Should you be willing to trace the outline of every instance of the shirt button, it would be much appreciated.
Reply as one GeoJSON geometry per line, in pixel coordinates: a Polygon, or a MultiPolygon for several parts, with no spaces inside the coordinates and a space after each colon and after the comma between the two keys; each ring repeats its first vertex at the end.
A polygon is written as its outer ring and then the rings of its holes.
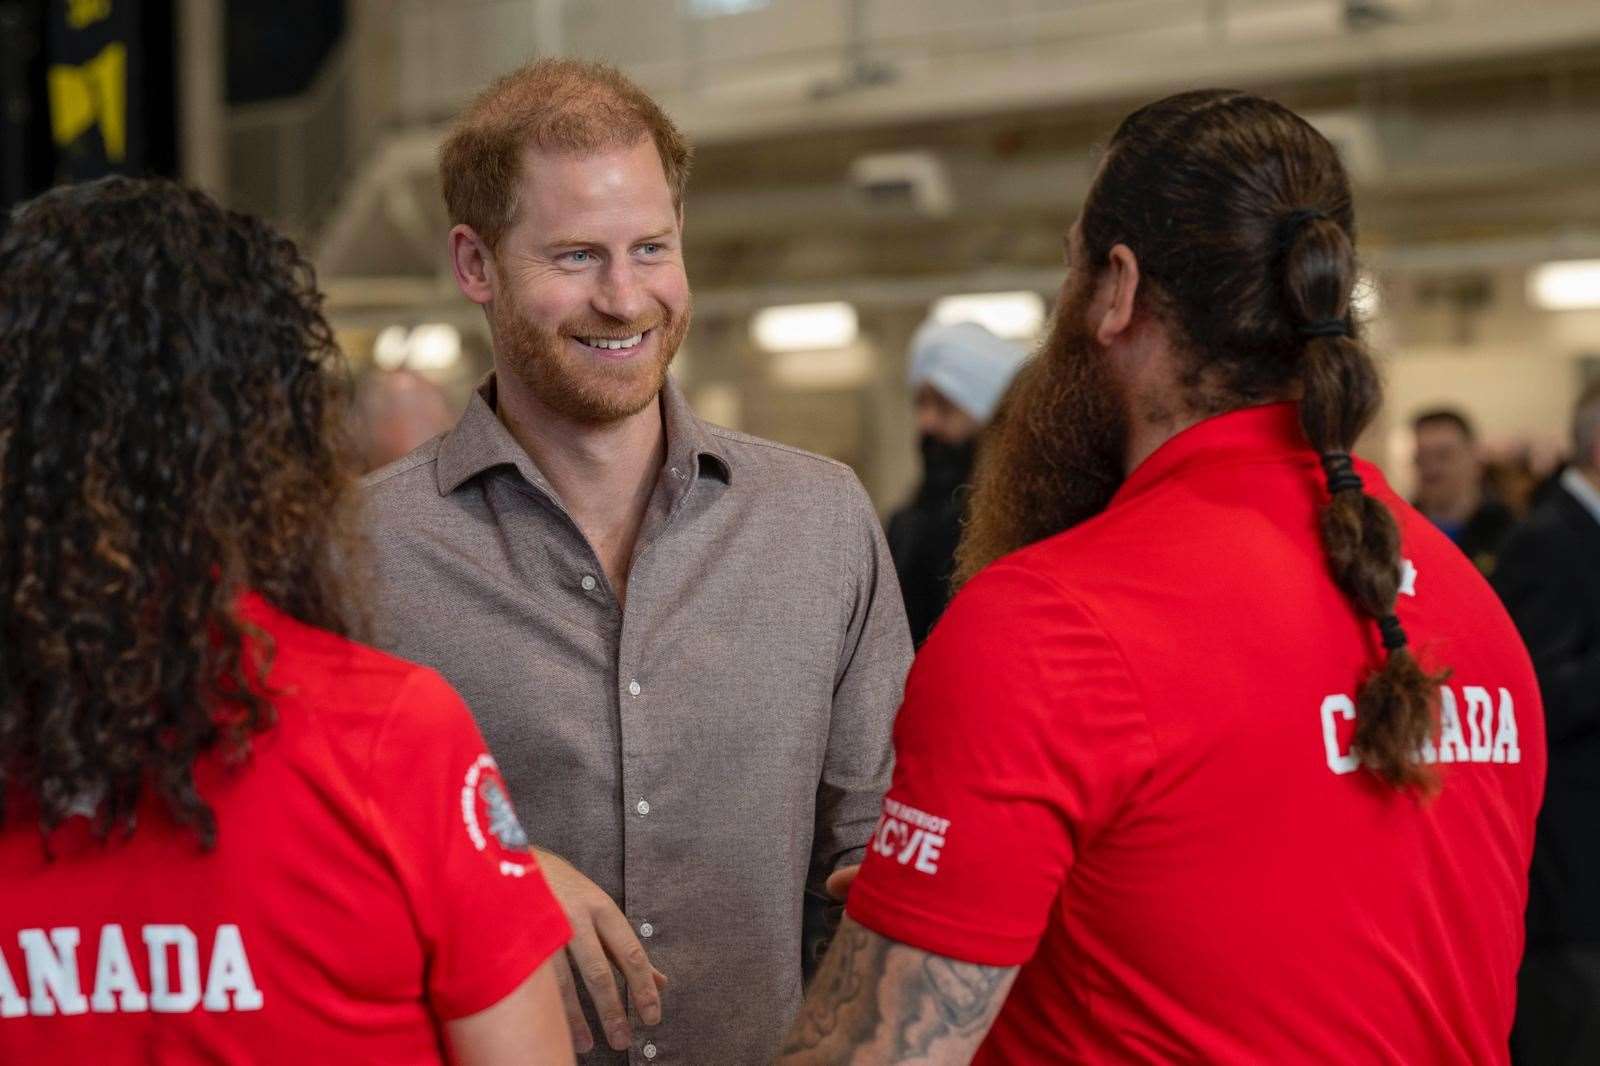
{"type": "Polygon", "coordinates": [[[628,687],[628,691],[631,695],[636,697],[640,695],[642,691],[642,687],[637,680],[630,680],[628,687]]]}
{"type": "Polygon", "coordinates": [[[655,930],[652,923],[645,922],[640,925],[639,930],[641,936],[648,939],[652,937],[655,930]]]}
{"type": "Polygon", "coordinates": [[[651,809],[649,802],[641,799],[636,806],[637,813],[642,816],[649,814],[651,809]]]}
{"type": "Polygon", "coordinates": [[[584,575],[580,583],[582,588],[586,591],[593,591],[597,586],[597,582],[595,577],[591,575],[584,575]]]}
{"type": "Polygon", "coordinates": [[[652,1043],[645,1043],[641,1050],[646,1059],[654,1059],[658,1053],[657,1047],[652,1043]]]}

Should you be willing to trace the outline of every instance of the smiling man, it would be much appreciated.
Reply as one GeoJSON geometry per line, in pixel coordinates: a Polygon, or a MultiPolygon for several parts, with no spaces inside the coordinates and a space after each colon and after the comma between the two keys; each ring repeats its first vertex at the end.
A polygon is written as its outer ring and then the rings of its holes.
{"type": "Polygon", "coordinates": [[[800,999],[802,954],[824,934],[823,882],[861,860],[888,777],[888,732],[911,652],[889,554],[862,486],[844,465],[700,422],[666,372],[691,321],[683,253],[683,195],[691,150],[660,107],[610,67],[569,61],[539,61],[495,83],[466,110],[440,153],[454,275],[463,294],[486,311],[495,365],[453,430],[367,480],[380,588],[380,630],[390,647],[442,671],[467,698],[498,761],[546,875],[575,928],[565,982],[575,1042],[593,1063],[756,1063],[768,1058],[800,999]]]}

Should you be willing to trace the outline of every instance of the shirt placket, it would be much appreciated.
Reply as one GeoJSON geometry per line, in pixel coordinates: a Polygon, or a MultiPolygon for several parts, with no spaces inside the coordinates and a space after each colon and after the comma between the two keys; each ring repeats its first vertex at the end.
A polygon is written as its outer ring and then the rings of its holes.
{"type": "MultiPolygon", "coordinates": [[[[674,595],[672,589],[653,589],[649,559],[689,496],[695,474],[692,461],[672,458],[663,473],[668,506],[653,523],[647,518],[629,575],[629,592],[619,635],[615,684],[621,739],[622,799],[624,806],[623,874],[625,914],[651,959],[672,938],[671,916],[658,913],[652,887],[664,873],[657,861],[664,851],[661,841],[677,829],[682,836],[685,812],[674,810],[673,802],[683,794],[665,791],[664,756],[651,742],[660,735],[654,719],[671,710],[664,698],[665,676],[653,674],[651,660],[639,634],[650,631],[646,617],[654,597],[674,595]]],[[[673,1046],[669,1021],[651,1029],[638,1028],[628,1058],[635,1066],[692,1061],[691,1050],[673,1046]]]]}

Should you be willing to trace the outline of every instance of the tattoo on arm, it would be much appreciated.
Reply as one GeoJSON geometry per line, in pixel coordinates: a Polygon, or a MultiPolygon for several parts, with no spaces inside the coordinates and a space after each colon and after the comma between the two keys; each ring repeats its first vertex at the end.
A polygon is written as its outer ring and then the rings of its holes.
{"type": "Polygon", "coordinates": [[[981,966],[935,955],[880,937],[846,917],[780,1053],[780,1064],[851,1063],[859,1050],[870,1063],[966,1063],[987,1032],[1017,971],[1015,967],[981,966]]]}

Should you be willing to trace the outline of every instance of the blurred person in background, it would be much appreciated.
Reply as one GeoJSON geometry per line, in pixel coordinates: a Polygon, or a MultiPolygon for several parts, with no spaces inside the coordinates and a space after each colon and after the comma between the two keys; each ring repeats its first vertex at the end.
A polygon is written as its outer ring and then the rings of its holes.
{"type": "Polygon", "coordinates": [[[1334,146],[1283,106],[1243,93],[1204,90],[1171,97],[1134,112],[1115,132],[1067,244],[1068,272],[1049,339],[1006,398],[981,455],[957,575],[964,584],[916,661],[895,727],[895,778],[841,927],[786,1043],[783,1063],[1307,1063],[1505,1063],[1544,750],[1537,682],[1515,629],[1480,573],[1350,449],[1382,404],[1381,378],[1350,311],[1356,270],[1351,189],[1334,146]]]}
{"type": "Polygon", "coordinates": [[[354,446],[361,457],[362,473],[369,473],[403,457],[422,444],[449,430],[458,414],[439,385],[415,371],[374,369],[363,375],[357,383],[353,415],[354,446]]]}
{"type": "Polygon", "coordinates": [[[572,1061],[552,965],[569,928],[537,869],[467,709],[437,674],[353,643],[361,612],[334,561],[351,554],[350,473],[333,432],[345,419],[343,370],[305,259],[267,226],[173,183],[116,179],[59,189],[17,209],[0,250],[0,840],[0,1061],[19,1063],[380,1062],[498,1064],[572,1061]]]}
{"type": "Polygon", "coordinates": [[[889,729],[911,656],[903,608],[876,511],[848,466],[702,423],[666,371],[689,327],[691,297],[683,259],[683,205],[691,148],[656,103],[611,67],[544,59],[494,82],[459,118],[439,156],[456,282],[489,322],[495,365],[450,433],[368,480],[386,646],[436,667],[465,694],[506,774],[513,800],[575,930],[563,981],[574,1037],[589,1063],[760,1063],[769,1058],[800,1000],[803,959],[830,927],[825,879],[861,859],[889,776],[889,729]]]}
{"type": "Polygon", "coordinates": [[[1415,480],[1414,505],[1450,538],[1486,576],[1493,572],[1499,552],[1517,519],[1509,507],[1486,494],[1485,466],[1474,427],[1465,414],[1452,408],[1437,408],[1421,412],[1413,418],[1415,480]]]}
{"type": "Polygon", "coordinates": [[[945,325],[928,323],[914,337],[909,375],[924,476],[911,501],[891,516],[887,529],[888,541],[901,586],[913,643],[920,646],[947,604],[968,487],[979,438],[1026,354],[1024,348],[998,337],[980,324],[968,322],[945,325]]]}
{"type": "Polygon", "coordinates": [[[1600,822],[1600,385],[1597,381],[1582,394],[1573,416],[1571,461],[1531,517],[1508,541],[1494,576],[1495,585],[1530,650],[1546,708],[1550,749],[1549,778],[1534,851],[1527,921],[1529,948],[1521,976],[1513,1054],[1519,1066],[1561,1066],[1600,1062],[1600,822]]]}

